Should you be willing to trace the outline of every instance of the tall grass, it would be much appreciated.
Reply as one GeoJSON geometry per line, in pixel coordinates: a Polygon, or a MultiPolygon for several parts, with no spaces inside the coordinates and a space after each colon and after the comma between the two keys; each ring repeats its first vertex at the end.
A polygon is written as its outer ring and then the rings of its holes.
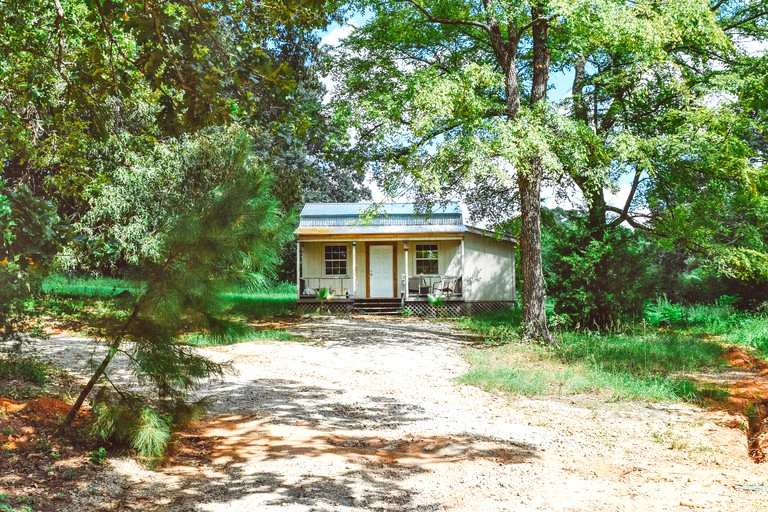
{"type": "Polygon", "coordinates": [[[232,314],[242,316],[248,319],[259,319],[291,315],[296,312],[296,302],[297,294],[295,284],[283,282],[278,283],[268,290],[235,289],[224,295],[230,303],[230,310],[232,314]]]}
{"type": "MultiPolygon", "coordinates": [[[[714,371],[724,367],[722,343],[700,330],[675,331],[642,324],[624,333],[603,334],[579,332],[563,332],[558,335],[558,347],[545,347],[523,343],[517,335],[518,325],[482,317],[463,321],[463,326],[484,341],[484,349],[468,349],[467,356],[474,368],[459,380],[489,389],[528,395],[569,395],[587,393],[605,395],[613,399],[633,399],[649,401],[695,401],[711,396],[721,396],[723,391],[705,387],[684,375],[692,373],[714,371]]],[[[669,310],[657,311],[657,326],[664,325],[672,317],[701,325],[724,324],[730,320],[722,304],[713,309],[676,309],[660,303],[669,310]]]]}
{"type": "MultiPolygon", "coordinates": [[[[277,316],[286,316],[294,313],[296,304],[296,289],[295,284],[282,282],[274,285],[268,289],[256,290],[248,288],[234,288],[224,295],[225,300],[229,303],[229,309],[233,315],[243,317],[247,320],[257,320],[277,316]]],[[[90,299],[99,298],[110,299],[118,296],[127,291],[135,295],[140,294],[144,287],[143,283],[139,281],[101,277],[71,277],[59,275],[53,275],[44,279],[43,290],[47,293],[62,300],[71,299],[90,299]]]]}
{"type": "Polygon", "coordinates": [[[460,378],[461,382],[474,384],[486,389],[533,396],[550,395],[602,394],[613,399],[626,399],[650,401],[695,401],[719,392],[703,387],[685,377],[685,373],[716,369],[722,366],[723,346],[696,335],[686,336],[658,333],[634,335],[611,335],[564,333],[557,348],[535,346],[522,343],[510,343],[492,348],[471,349],[466,353],[474,369],[460,378]]]}
{"type": "Polygon", "coordinates": [[[660,298],[647,305],[645,313],[647,322],[653,327],[672,327],[679,331],[717,336],[725,343],[729,343],[755,349],[764,357],[768,357],[768,316],[765,312],[753,313],[735,310],[734,301],[732,297],[723,297],[713,304],[705,305],[684,305],[671,303],[665,298],[660,298]]]}
{"type": "Polygon", "coordinates": [[[132,280],[100,277],[71,277],[60,275],[53,275],[45,278],[43,285],[43,291],[51,294],[85,298],[98,297],[111,297],[116,296],[126,291],[136,294],[141,292],[143,285],[141,282],[132,280]]]}

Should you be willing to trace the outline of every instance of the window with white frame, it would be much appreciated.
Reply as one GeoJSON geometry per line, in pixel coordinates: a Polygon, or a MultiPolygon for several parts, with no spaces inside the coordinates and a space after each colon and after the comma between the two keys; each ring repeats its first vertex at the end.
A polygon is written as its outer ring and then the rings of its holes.
{"type": "Polygon", "coordinates": [[[438,274],[438,244],[417,244],[416,247],[415,257],[416,263],[416,274],[438,274]]]}
{"type": "Polygon", "coordinates": [[[326,245],[324,249],[325,275],[347,275],[347,259],[348,253],[346,245],[326,245]]]}

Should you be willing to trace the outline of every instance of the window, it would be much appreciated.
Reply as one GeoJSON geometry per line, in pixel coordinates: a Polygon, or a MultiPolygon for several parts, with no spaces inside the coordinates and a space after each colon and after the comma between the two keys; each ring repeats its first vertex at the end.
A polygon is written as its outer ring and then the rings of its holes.
{"type": "Polygon", "coordinates": [[[416,274],[438,274],[438,244],[417,244],[415,256],[416,258],[416,274]]]}
{"type": "Polygon", "coordinates": [[[325,275],[347,275],[347,247],[343,245],[328,245],[324,247],[325,255],[325,275]]]}

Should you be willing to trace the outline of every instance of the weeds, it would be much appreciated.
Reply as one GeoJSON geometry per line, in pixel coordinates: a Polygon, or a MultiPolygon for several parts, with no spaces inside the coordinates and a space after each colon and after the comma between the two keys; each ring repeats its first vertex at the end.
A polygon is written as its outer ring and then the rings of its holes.
{"type": "Polygon", "coordinates": [[[96,450],[90,451],[87,454],[91,463],[95,465],[104,465],[108,457],[108,453],[106,449],[102,446],[96,450]]]}
{"type": "MultiPolygon", "coordinates": [[[[698,401],[708,398],[721,398],[728,393],[721,389],[706,387],[683,376],[689,373],[721,370],[724,366],[722,343],[705,334],[703,326],[722,325],[728,322],[746,327],[733,329],[727,336],[732,341],[738,335],[747,338],[747,325],[754,328],[751,321],[768,329],[768,321],[761,317],[733,319],[732,305],[725,301],[711,307],[684,308],[660,299],[649,308],[648,323],[657,327],[670,324],[695,323],[701,327],[685,331],[642,327],[627,328],[625,333],[602,334],[583,332],[561,332],[557,347],[544,347],[523,343],[518,334],[518,324],[497,316],[461,320],[466,329],[480,336],[481,343],[496,348],[468,351],[467,356],[473,364],[473,370],[461,377],[461,381],[493,390],[529,395],[570,395],[586,393],[605,394],[614,399],[657,401],[698,401]]],[[[756,329],[757,335],[752,339],[760,339],[760,329],[756,329]]]]}
{"type": "Polygon", "coordinates": [[[223,340],[211,337],[204,334],[197,333],[189,335],[185,340],[186,344],[193,346],[216,346],[227,345],[241,342],[264,341],[274,340],[275,341],[293,341],[298,338],[288,331],[283,329],[265,329],[261,330],[252,330],[240,337],[227,340],[223,340]]]}
{"type": "Polygon", "coordinates": [[[43,386],[49,381],[49,375],[52,370],[50,367],[35,357],[10,354],[4,357],[0,356],[0,379],[5,380],[20,380],[43,386]]]}

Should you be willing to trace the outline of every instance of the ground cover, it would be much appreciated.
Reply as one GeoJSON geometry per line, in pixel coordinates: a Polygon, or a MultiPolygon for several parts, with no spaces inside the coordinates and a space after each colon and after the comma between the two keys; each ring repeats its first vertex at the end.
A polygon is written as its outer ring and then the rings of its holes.
{"type": "MultiPolygon", "coordinates": [[[[24,305],[23,311],[27,317],[25,331],[34,334],[68,334],[98,337],[105,326],[122,323],[129,313],[134,300],[143,289],[143,285],[140,281],[110,278],[72,277],[52,274],[43,281],[43,294],[28,300],[24,305]]],[[[296,296],[295,285],[288,283],[279,283],[265,290],[233,289],[224,295],[232,318],[249,324],[254,330],[247,337],[292,339],[286,330],[286,325],[281,320],[295,315],[296,296]]],[[[196,346],[214,343],[201,333],[189,333],[189,343],[196,346]]]]}
{"type": "MultiPolygon", "coordinates": [[[[177,435],[172,453],[163,466],[150,471],[131,458],[112,451],[101,466],[93,463],[84,448],[72,462],[79,477],[67,481],[66,492],[47,476],[45,463],[21,476],[0,469],[0,489],[14,505],[19,498],[36,500],[33,510],[245,511],[249,510],[352,511],[375,510],[422,511],[583,510],[766,510],[763,488],[768,482],[768,466],[750,461],[744,432],[737,425],[744,417],[687,404],[617,400],[605,394],[530,397],[491,393],[456,382],[471,366],[461,355],[477,341],[444,322],[323,316],[303,319],[291,329],[303,342],[261,341],[195,349],[218,362],[230,361],[235,371],[205,385],[200,394],[211,402],[211,416],[177,435]]],[[[80,375],[87,366],[83,355],[94,349],[89,340],[55,336],[37,345],[39,354],[80,375]]],[[[117,359],[112,377],[122,384],[124,360],[117,359]]]]}

